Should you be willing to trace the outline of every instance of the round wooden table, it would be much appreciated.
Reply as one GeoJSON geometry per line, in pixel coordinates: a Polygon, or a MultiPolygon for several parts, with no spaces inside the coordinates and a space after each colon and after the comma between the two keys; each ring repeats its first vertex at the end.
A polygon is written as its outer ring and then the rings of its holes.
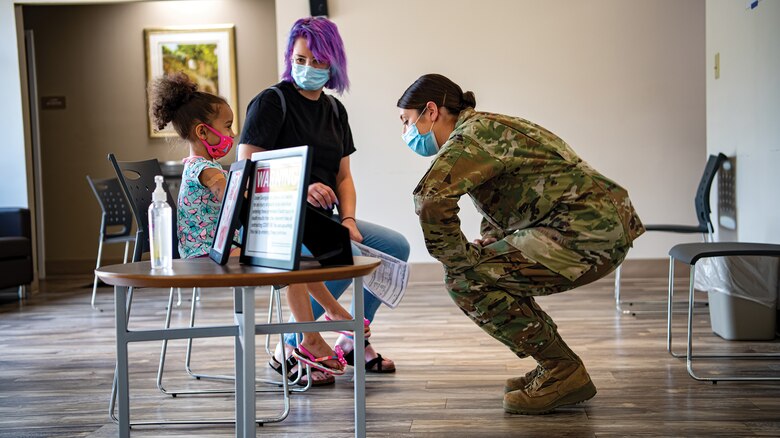
{"type": "MultiPolygon", "coordinates": [[[[237,258],[231,258],[227,265],[222,266],[207,258],[180,260],[174,260],[171,270],[152,270],[149,261],[99,267],[95,272],[102,281],[115,287],[115,312],[117,343],[117,402],[120,437],[129,437],[130,431],[129,405],[128,344],[134,342],[207,337],[235,336],[236,437],[256,437],[255,388],[255,335],[287,333],[306,331],[331,331],[348,330],[354,332],[355,345],[364,345],[363,322],[363,293],[353,293],[354,320],[321,322],[291,322],[264,324],[255,324],[254,294],[257,286],[269,286],[354,278],[354,291],[363,291],[362,278],[375,270],[382,263],[376,258],[354,256],[354,266],[321,267],[317,262],[301,262],[300,269],[292,271],[238,264],[237,258]],[[236,325],[128,331],[127,293],[130,287],[151,287],[160,288],[183,287],[232,287],[234,291],[234,307],[236,325]]],[[[354,369],[355,405],[355,437],[365,437],[365,368],[357,365],[354,369]]],[[[355,347],[355,364],[364,364],[364,349],[355,347]]]]}

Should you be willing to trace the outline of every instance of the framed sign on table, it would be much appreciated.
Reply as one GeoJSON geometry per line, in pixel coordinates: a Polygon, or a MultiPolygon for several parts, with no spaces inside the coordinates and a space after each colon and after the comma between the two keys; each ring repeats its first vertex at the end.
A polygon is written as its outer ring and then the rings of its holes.
{"type": "Polygon", "coordinates": [[[254,153],[251,157],[253,167],[250,178],[246,225],[242,237],[242,250],[239,262],[253,265],[292,270],[298,269],[300,262],[305,209],[311,163],[309,146],[295,147],[254,153]]]}
{"type": "Polygon", "coordinates": [[[243,221],[242,214],[251,166],[251,162],[245,159],[232,164],[227,179],[225,192],[217,224],[215,235],[209,255],[210,258],[221,265],[226,265],[233,245],[241,246],[234,241],[235,234],[243,221]]]}

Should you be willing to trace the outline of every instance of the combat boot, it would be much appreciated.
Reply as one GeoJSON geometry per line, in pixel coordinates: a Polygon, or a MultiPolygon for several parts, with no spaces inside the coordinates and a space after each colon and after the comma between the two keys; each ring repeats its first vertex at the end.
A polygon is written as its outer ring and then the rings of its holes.
{"type": "Polygon", "coordinates": [[[503,402],[504,410],[509,413],[520,414],[542,414],[550,412],[561,406],[581,403],[593,397],[597,392],[580,358],[569,349],[559,336],[554,341],[533,356],[539,363],[542,369],[541,373],[524,388],[506,393],[503,402]]]}
{"type": "Polygon", "coordinates": [[[505,393],[525,388],[529,384],[541,374],[543,370],[541,365],[537,365],[537,367],[527,373],[523,376],[511,378],[507,379],[505,383],[504,392],[505,393]]]}

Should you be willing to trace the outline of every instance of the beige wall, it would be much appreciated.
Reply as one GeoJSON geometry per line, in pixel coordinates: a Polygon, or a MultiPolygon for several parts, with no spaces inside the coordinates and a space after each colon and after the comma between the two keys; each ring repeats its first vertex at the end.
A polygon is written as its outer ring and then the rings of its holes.
{"type": "MultiPolygon", "coordinates": [[[[50,273],[90,265],[82,262],[95,258],[100,211],[85,179],[85,175],[101,178],[115,175],[105,156],[112,151],[122,160],[136,160],[156,157],[161,161],[182,159],[188,152],[182,144],[163,139],[150,139],[147,134],[143,29],[150,27],[233,23],[236,27],[238,107],[233,109],[242,118],[249,101],[258,91],[277,81],[274,1],[232,0],[228,1],[168,1],[99,5],[57,6],[24,6],[25,27],[35,31],[39,95],[44,96],[66,96],[67,109],[40,111],[43,167],[46,258],[50,273]]],[[[106,246],[106,258],[121,258],[121,245],[106,246]]]]}
{"type": "Polygon", "coordinates": [[[736,157],[736,179],[737,233],[722,233],[723,239],[736,238],[743,241],[780,243],[780,209],[777,192],[780,187],[780,101],[780,2],[770,0],[761,2],[755,10],[745,9],[745,3],[726,0],[708,0],[706,4],[707,110],[707,146],[711,153],[722,152],[736,157]],[[720,79],[714,77],[714,60],[716,52],[720,54],[720,79]]]}
{"type": "MultiPolygon", "coordinates": [[[[472,0],[401,0],[381,3],[356,0],[329,0],[330,17],[339,27],[346,44],[352,89],[342,98],[349,112],[358,151],[351,160],[358,190],[358,215],[391,227],[405,234],[412,244],[411,261],[429,262],[412,204],[411,192],[431,161],[412,154],[402,143],[396,103],[404,89],[423,73],[440,72],[477,95],[477,109],[523,116],[557,133],[591,164],[626,187],[645,223],[696,223],[693,205],[694,194],[705,158],[704,1],[657,0],[653,1],[597,0],[588,1],[472,0]]],[[[654,232],[638,240],[629,258],[661,258],[681,237],[654,232]]],[[[293,20],[308,13],[307,0],[276,0],[280,53],[293,20]]],[[[476,238],[478,217],[468,199],[461,201],[464,233],[476,238]]]]}

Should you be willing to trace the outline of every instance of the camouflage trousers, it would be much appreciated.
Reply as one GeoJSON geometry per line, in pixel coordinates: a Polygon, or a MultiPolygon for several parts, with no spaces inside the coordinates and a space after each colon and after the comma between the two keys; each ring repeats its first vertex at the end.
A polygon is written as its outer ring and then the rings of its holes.
{"type": "Polygon", "coordinates": [[[490,257],[469,270],[456,274],[446,273],[446,286],[452,299],[467,316],[490,335],[507,346],[520,358],[534,355],[545,345],[558,337],[556,325],[550,316],[540,308],[533,297],[563,292],[598,280],[613,271],[625,257],[627,248],[615,250],[600,257],[591,269],[578,278],[572,281],[523,256],[521,250],[490,257]]]}

